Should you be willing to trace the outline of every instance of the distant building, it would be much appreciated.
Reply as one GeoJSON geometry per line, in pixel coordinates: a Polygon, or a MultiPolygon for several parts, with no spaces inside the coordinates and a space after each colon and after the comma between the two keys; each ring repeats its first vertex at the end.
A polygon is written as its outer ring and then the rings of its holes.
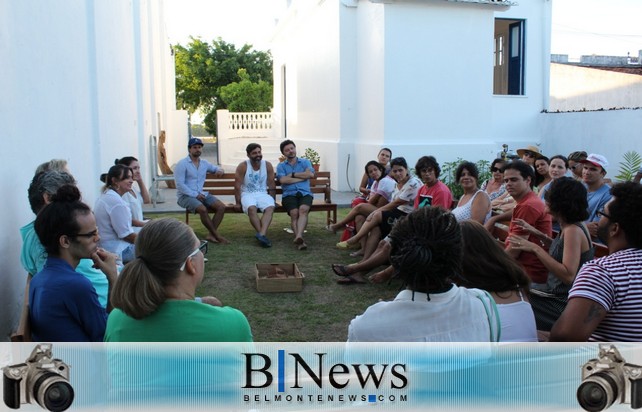
{"type": "Polygon", "coordinates": [[[640,50],[637,57],[623,56],[599,56],[595,55],[581,56],[580,62],[569,62],[568,55],[551,55],[550,97],[549,110],[553,112],[560,111],[602,110],[628,108],[642,108],[642,50],[640,50]]]}

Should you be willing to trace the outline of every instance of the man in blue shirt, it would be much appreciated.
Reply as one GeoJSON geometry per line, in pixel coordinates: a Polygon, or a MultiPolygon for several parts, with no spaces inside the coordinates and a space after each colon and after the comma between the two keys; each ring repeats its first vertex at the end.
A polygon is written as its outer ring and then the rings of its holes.
{"type": "Polygon", "coordinates": [[[307,249],[307,245],[304,240],[303,236],[308,220],[308,214],[313,201],[313,195],[310,189],[310,184],[309,179],[314,177],[313,167],[308,159],[298,158],[296,154],[296,147],[293,141],[289,140],[285,140],[280,145],[281,153],[285,156],[285,160],[277,166],[277,177],[283,189],[282,202],[291,218],[291,226],[295,235],[294,242],[299,250],[303,250],[307,249]]]}
{"type": "Polygon", "coordinates": [[[604,178],[607,172],[604,167],[608,167],[608,160],[602,155],[592,153],[584,160],[579,161],[583,164],[582,178],[584,183],[587,188],[588,204],[588,208],[589,216],[586,222],[586,225],[593,238],[596,238],[597,234],[598,223],[600,219],[598,212],[602,211],[607,202],[611,199],[610,186],[605,183],[604,178]]]}
{"type": "Polygon", "coordinates": [[[189,155],[177,163],[174,174],[177,190],[177,201],[178,205],[185,208],[193,213],[198,213],[203,224],[209,232],[206,240],[216,243],[229,243],[229,241],[218,234],[217,230],[224,217],[225,205],[214,196],[203,189],[207,173],[213,173],[218,177],[223,176],[224,170],[200,158],[202,153],[203,143],[201,139],[195,138],[190,138],[188,144],[189,155]],[[214,217],[210,218],[208,211],[214,212],[214,217]]]}

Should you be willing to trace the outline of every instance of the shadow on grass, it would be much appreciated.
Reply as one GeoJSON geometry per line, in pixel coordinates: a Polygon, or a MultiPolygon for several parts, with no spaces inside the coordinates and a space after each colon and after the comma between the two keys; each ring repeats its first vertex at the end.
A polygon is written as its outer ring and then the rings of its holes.
{"type": "MultiPolygon", "coordinates": [[[[346,341],[349,322],[356,316],[364,312],[367,307],[381,299],[390,300],[395,296],[400,285],[397,281],[389,285],[368,284],[364,285],[340,285],[336,283],[337,277],[331,270],[331,263],[352,263],[358,259],[349,256],[349,252],[336,249],[335,245],[341,235],[324,231],[325,213],[311,213],[306,236],[307,250],[298,252],[292,242],[293,236],[282,229],[289,227],[289,217],[282,212],[274,216],[268,235],[273,244],[271,248],[262,248],[254,237],[255,233],[246,216],[241,214],[226,214],[220,228],[221,234],[233,243],[226,245],[211,245],[208,253],[204,279],[197,291],[198,296],[216,296],[225,304],[239,309],[246,315],[250,323],[255,341],[272,342],[321,342],[346,341]],[[294,293],[257,293],[254,267],[255,263],[296,263],[305,276],[303,291],[294,293]]],[[[190,224],[199,238],[205,238],[206,232],[197,217],[191,217],[190,224]]],[[[184,213],[148,215],[152,218],[171,217],[184,221],[184,213]]],[[[339,209],[339,219],[347,214],[348,209],[339,209]]]]}

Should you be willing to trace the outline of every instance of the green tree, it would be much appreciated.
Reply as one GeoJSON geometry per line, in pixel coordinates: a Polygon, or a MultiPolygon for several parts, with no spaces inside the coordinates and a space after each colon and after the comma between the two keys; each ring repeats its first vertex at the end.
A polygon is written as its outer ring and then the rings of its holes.
{"type": "Polygon", "coordinates": [[[238,70],[238,77],[242,80],[239,82],[234,82],[220,88],[220,97],[230,111],[237,112],[260,112],[269,111],[272,105],[273,86],[264,80],[260,80],[256,83],[251,81],[246,70],[242,68],[238,70]]]}
{"type": "MultiPolygon", "coordinates": [[[[178,108],[187,110],[190,114],[200,109],[206,114],[204,121],[205,126],[210,133],[216,134],[216,110],[229,108],[220,96],[221,88],[235,82],[243,83],[243,79],[239,78],[239,69],[244,69],[248,80],[252,83],[261,84],[261,80],[272,88],[272,58],[269,52],[258,51],[252,50],[252,46],[247,44],[238,49],[232,44],[228,43],[219,38],[209,43],[204,42],[200,39],[191,38],[190,43],[185,47],[179,44],[174,46],[176,75],[176,98],[178,108]]],[[[262,111],[257,108],[252,111],[262,111]]]]}

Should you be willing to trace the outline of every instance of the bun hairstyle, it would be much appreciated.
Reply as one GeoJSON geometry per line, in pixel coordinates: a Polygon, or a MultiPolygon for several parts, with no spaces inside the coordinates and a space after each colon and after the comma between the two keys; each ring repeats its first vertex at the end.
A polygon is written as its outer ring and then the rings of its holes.
{"type": "Polygon", "coordinates": [[[43,208],[37,216],[34,224],[34,228],[40,241],[49,255],[59,256],[59,240],[61,236],[65,235],[72,238],[79,232],[80,227],[77,221],[77,216],[91,213],[91,209],[87,205],[80,201],[81,197],[80,191],[75,185],[65,184],[59,188],[57,192],[51,198],[51,203],[43,208]]]}
{"type": "Polygon", "coordinates": [[[111,187],[114,181],[114,180],[119,181],[123,180],[127,173],[128,172],[133,173],[132,169],[126,165],[120,164],[116,164],[109,169],[108,173],[104,173],[100,175],[100,181],[104,183],[103,190],[104,192],[111,187]]]}
{"type": "Polygon", "coordinates": [[[191,228],[185,224],[173,218],[153,219],[145,225],[137,236],[135,248],[138,257],[127,264],[121,273],[117,282],[112,291],[111,299],[113,306],[121,310],[129,316],[135,319],[142,319],[150,315],[167,299],[165,289],[168,285],[172,285],[180,275],[180,268],[190,254],[194,251],[197,238],[191,228]]]}
{"type": "Polygon", "coordinates": [[[438,207],[417,209],[397,222],[390,233],[391,247],[390,260],[395,270],[403,281],[405,286],[414,291],[428,293],[442,290],[451,284],[451,280],[461,269],[463,251],[462,246],[461,230],[454,216],[450,213],[438,207]]]}

